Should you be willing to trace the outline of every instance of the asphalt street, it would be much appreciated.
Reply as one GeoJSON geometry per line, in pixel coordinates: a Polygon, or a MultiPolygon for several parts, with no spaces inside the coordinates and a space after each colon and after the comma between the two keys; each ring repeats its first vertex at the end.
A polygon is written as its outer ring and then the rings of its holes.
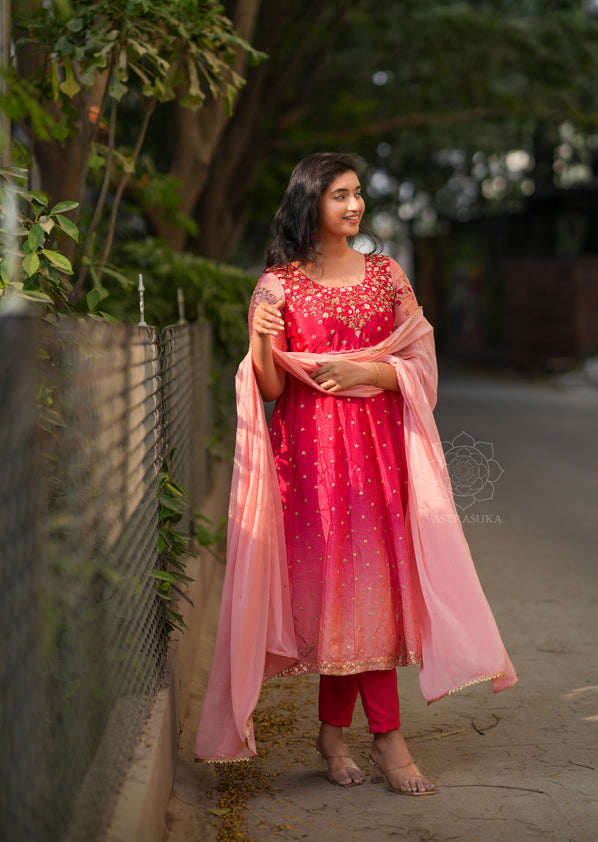
{"type": "MultiPolygon", "coordinates": [[[[457,507],[486,593],[519,676],[519,685],[495,696],[487,685],[479,685],[429,706],[422,700],[415,667],[399,670],[403,730],[416,761],[437,784],[439,793],[430,798],[410,798],[392,794],[367,780],[364,786],[344,789],[330,785],[319,770],[313,745],[317,731],[316,694],[318,679],[312,676],[275,681],[264,688],[255,720],[261,755],[256,764],[236,764],[232,773],[212,764],[193,764],[192,745],[209,663],[217,597],[206,601],[211,607],[204,624],[205,643],[197,661],[192,696],[181,740],[176,780],[167,815],[164,842],[227,839],[263,841],[302,839],[341,842],[357,839],[376,842],[388,839],[495,842],[546,840],[553,842],[589,842],[598,838],[598,388],[583,387],[563,389],[549,383],[529,383],[510,378],[445,372],[441,378],[436,416],[454,481],[458,481],[457,507]]],[[[355,760],[366,770],[370,740],[360,708],[348,740],[355,760]]]]}

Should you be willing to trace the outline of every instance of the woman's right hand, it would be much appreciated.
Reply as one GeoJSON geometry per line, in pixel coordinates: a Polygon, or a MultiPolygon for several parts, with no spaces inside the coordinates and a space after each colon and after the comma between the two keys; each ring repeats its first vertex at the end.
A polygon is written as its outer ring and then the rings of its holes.
{"type": "Polygon", "coordinates": [[[264,400],[268,401],[277,400],[284,388],[286,376],[285,372],[277,367],[273,358],[272,337],[278,336],[280,332],[284,330],[284,322],[281,315],[281,310],[284,304],[284,297],[272,304],[263,301],[257,305],[253,314],[252,327],[252,354],[253,366],[259,388],[264,400]]]}
{"type": "Polygon", "coordinates": [[[265,302],[261,302],[256,308],[254,312],[252,326],[253,332],[259,336],[276,336],[280,331],[284,329],[284,322],[280,312],[284,304],[284,298],[280,298],[275,304],[269,304],[265,302]]]}

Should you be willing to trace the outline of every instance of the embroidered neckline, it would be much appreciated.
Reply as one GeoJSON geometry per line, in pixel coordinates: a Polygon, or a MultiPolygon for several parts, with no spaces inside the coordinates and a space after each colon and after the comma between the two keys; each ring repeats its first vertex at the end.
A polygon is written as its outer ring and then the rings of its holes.
{"type": "Polygon", "coordinates": [[[388,258],[376,255],[365,255],[365,273],[363,281],[343,287],[327,287],[313,281],[295,266],[289,265],[289,273],[282,278],[279,270],[273,270],[283,285],[285,304],[290,314],[297,310],[305,318],[311,316],[321,325],[323,321],[329,319],[341,322],[354,330],[359,337],[363,328],[375,315],[387,313],[392,310],[394,296],[388,258]]]}

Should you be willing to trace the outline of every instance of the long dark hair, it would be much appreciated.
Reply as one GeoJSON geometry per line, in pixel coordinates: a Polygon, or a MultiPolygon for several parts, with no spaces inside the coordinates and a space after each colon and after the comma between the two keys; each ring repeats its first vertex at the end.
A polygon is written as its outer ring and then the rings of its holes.
{"type": "MultiPolygon", "coordinates": [[[[321,197],[333,181],[340,175],[348,171],[353,171],[359,176],[366,166],[359,156],[349,153],[322,152],[313,154],[301,160],[295,167],[292,173],[281,204],[274,218],[274,236],[265,256],[265,268],[287,266],[294,261],[304,264],[316,262],[318,255],[317,246],[319,230],[319,208],[321,197]]],[[[366,234],[374,244],[374,252],[378,249],[379,243],[375,236],[367,232],[366,234]]]]}

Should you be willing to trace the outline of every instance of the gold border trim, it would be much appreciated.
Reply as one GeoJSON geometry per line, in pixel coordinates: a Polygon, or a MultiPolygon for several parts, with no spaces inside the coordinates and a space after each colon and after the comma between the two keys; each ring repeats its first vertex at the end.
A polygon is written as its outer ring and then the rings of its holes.
{"type": "MultiPolygon", "coordinates": [[[[458,686],[435,698],[428,700],[428,705],[453,695],[469,687],[489,681],[493,681],[499,678],[507,676],[507,671],[502,671],[495,674],[474,679],[458,686]]],[[[510,689],[514,684],[504,688],[502,689],[510,689]]]]}

